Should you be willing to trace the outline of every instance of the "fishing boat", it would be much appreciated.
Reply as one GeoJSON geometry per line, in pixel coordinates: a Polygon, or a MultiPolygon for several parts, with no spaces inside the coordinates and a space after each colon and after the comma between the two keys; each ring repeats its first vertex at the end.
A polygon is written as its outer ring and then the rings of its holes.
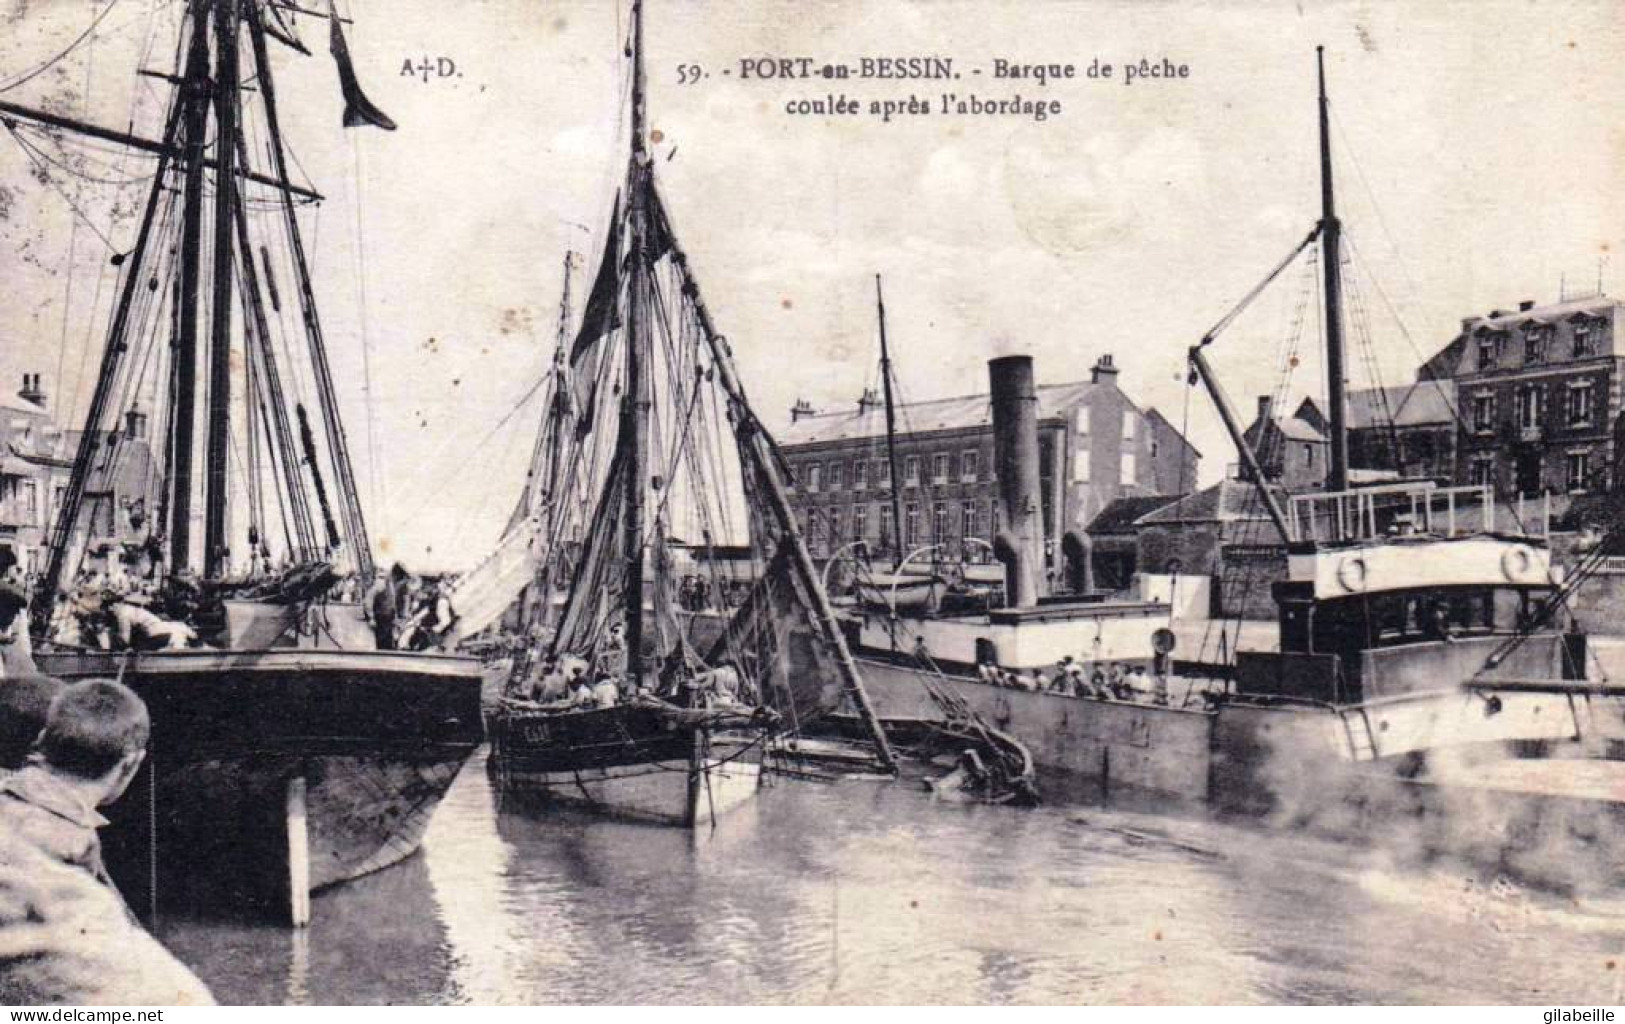
{"type": "Polygon", "coordinates": [[[646,129],[643,6],[634,1],[630,23],[629,156],[624,182],[612,205],[596,276],[560,375],[564,455],[553,459],[549,489],[559,494],[582,486],[590,496],[578,518],[552,516],[541,550],[556,550],[564,533],[578,525],[584,531],[555,624],[489,713],[490,770],[504,794],[527,792],[629,818],[692,827],[711,823],[756,795],[771,735],[801,729],[846,701],[855,709],[877,765],[890,768],[892,756],[785,496],[785,466],[747,398],[728,343],[715,327],[656,180],[656,161],[646,129]],[[680,615],[680,550],[712,552],[744,535],[761,573],[714,637],[696,637],[680,615]]]}
{"type": "Polygon", "coordinates": [[[210,908],[309,920],[310,892],[393,864],[415,851],[436,805],[482,737],[477,662],[445,655],[397,650],[361,617],[360,595],[376,575],[301,227],[301,207],[322,201],[319,192],[293,178],[270,52],[273,44],[307,55],[298,22],[312,19],[326,31],[343,87],[345,126],[395,127],[360,91],[337,12],[314,13],[265,0],[193,0],[183,8],[174,70],[139,72],[170,86],[158,136],[109,129],[52,111],[0,102],[5,128],[37,150],[108,142],[156,163],[131,247],[114,255],[116,299],[68,481],[53,520],[48,564],[32,596],[31,616],[39,670],[66,679],[119,678],[146,700],[154,728],[142,779],[114,809],[106,843],[110,868],[132,905],[150,913],[197,898],[210,908]],[[142,436],[117,427],[153,411],[160,423],[149,490],[117,507],[99,498],[142,436]],[[102,570],[86,570],[87,551],[111,547],[102,570]]]}

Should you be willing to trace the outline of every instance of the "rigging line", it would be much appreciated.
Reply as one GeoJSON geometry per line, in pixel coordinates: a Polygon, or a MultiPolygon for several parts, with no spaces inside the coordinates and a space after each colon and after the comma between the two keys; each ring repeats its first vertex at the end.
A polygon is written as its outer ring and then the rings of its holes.
{"type": "MultiPolygon", "coordinates": [[[[37,143],[29,142],[28,146],[42,162],[56,168],[65,174],[86,183],[114,187],[126,187],[143,184],[150,184],[153,175],[144,175],[117,179],[98,176],[74,166],[65,159],[54,158],[47,149],[37,143]]],[[[31,131],[46,139],[52,138],[48,131],[33,126],[13,123],[8,119],[0,118],[13,133],[31,131]]],[[[88,157],[80,157],[88,161],[88,157]]]]}
{"type": "MultiPolygon", "coordinates": [[[[49,166],[56,165],[38,148],[24,139],[9,120],[0,119],[10,134],[37,170],[37,178],[55,190],[77,218],[83,222],[88,229],[100,239],[109,252],[117,252],[116,247],[108,236],[100,229],[61,186],[49,170],[49,166]]],[[[69,174],[74,173],[66,167],[60,168],[69,174]]]]}
{"type": "Polygon", "coordinates": [[[352,202],[356,264],[354,273],[357,289],[357,318],[360,334],[363,375],[363,397],[366,419],[366,459],[372,502],[382,533],[387,536],[390,528],[390,519],[386,503],[387,494],[384,482],[377,468],[378,448],[376,427],[377,411],[373,397],[372,352],[368,321],[367,275],[369,263],[366,257],[365,234],[362,216],[365,153],[363,145],[352,134],[350,147],[352,178],[352,202]]]}
{"type": "Polygon", "coordinates": [[[1318,223],[1305,238],[1253,288],[1203,336],[1202,345],[1210,344],[1224,330],[1296,259],[1299,254],[1320,236],[1320,227],[1318,223]]]}
{"type": "Polygon", "coordinates": [[[1414,304],[1419,291],[1409,267],[1399,255],[1400,249],[1388,225],[1382,209],[1360,163],[1355,156],[1357,149],[1349,142],[1335,105],[1329,102],[1334,128],[1337,132],[1340,143],[1339,154],[1353,168],[1376,218],[1378,224],[1389,245],[1394,263],[1398,265],[1402,277],[1411,293],[1410,301],[1414,304]]]}
{"type": "Polygon", "coordinates": [[[38,66],[15,77],[11,80],[0,84],[0,92],[8,92],[30,81],[63,60],[89,39],[104,19],[117,7],[120,0],[109,0],[106,6],[68,46],[38,66]]]}

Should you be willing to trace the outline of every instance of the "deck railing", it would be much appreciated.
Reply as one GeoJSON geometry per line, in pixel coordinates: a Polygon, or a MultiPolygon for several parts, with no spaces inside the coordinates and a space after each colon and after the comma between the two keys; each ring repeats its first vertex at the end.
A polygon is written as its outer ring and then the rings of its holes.
{"type": "MultiPolygon", "coordinates": [[[[1294,541],[1343,542],[1411,535],[1453,537],[1495,530],[1494,494],[1489,486],[1440,487],[1433,484],[1413,482],[1381,485],[1339,492],[1293,495],[1288,506],[1288,529],[1294,541]]],[[[1549,502],[1543,502],[1539,519],[1525,514],[1518,518],[1524,534],[1547,536],[1550,519],[1549,502]]]]}

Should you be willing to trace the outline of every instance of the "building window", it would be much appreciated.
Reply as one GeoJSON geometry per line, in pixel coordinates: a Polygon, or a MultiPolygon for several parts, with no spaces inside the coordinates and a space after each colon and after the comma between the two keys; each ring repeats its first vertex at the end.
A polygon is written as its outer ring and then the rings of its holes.
{"type": "Polygon", "coordinates": [[[974,450],[966,450],[961,455],[961,468],[960,477],[963,482],[976,482],[978,474],[978,452],[974,450]]]}
{"type": "Polygon", "coordinates": [[[904,459],[904,487],[910,487],[919,486],[919,457],[910,455],[904,459]]]}
{"type": "Polygon", "coordinates": [[[879,546],[883,549],[890,549],[893,545],[893,538],[895,534],[895,528],[893,508],[890,504],[880,506],[879,523],[879,534],[878,538],[879,546]]]}
{"type": "Polygon", "coordinates": [[[940,453],[933,456],[932,463],[932,477],[933,483],[941,484],[947,482],[949,475],[949,466],[950,456],[944,453],[940,453]]]}
{"type": "Polygon", "coordinates": [[[961,537],[967,539],[980,536],[977,526],[977,503],[973,501],[967,501],[962,504],[961,513],[961,537]]]}
{"type": "Polygon", "coordinates": [[[1090,452],[1086,449],[1081,449],[1073,453],[1072,468],[1072,482],[1077,483],[1088,483],[1090,478],[1090,452]]]}
{"type": "Polygon", "coordinates": [[[852,533],[854,541],[867,541],[868,537],[867,525],[868,515],[868,505],[859,504],[853,506],[851,511],[852,533]]]}
{"type": "Polygon", "coordinates": [[[933,504],[932,541],[938,543],[946,542],[951,536],[948,507],[946,502],[937,502],[933,504]]]}
{"type": "Polygon", "coordinates": [[[1566,461],[1566,485],[1569,492],[1577,492],[1585,490],[1590,474],[1589,451],[1572,451],[1567,454],[1566,461]]]}
{"type": "Polygon", "coordinates": [[[823,468],[821,464],[811,464],[807,470],[807,490],[810,492],[819,492],[821,484],[823,468]]]}
{"type": "Polygon", "coordinates": [[[832,551],[846,542],[842,530],[843,522],[840,507],[831,506],[827,511],[828,521],[828,532],[829,544],[832,551]]]}
{"type": "Polygon", "coordinates": [[[828,467],[828,473],[827,482],[829,490],[835,490],[841,487],[843,480],[843,469],[844,467],[842,462],[831,462],[828,467]]]}
{"type": "Polygon", "coordinates": [[[1524,358],[1525,365],[1536,365],[1546,361],[1547,348],[1548,328],[1541,326],[1531,326],[1525,331],[1524,358]]]}
{"type": "Polygon", "coordinates": [[[1473,396],[1473,421],[1475,432],[1489,432],[1493,430],[1495,418],[1495,402],[1493,393],[1483,393],[1473,396]]]}
{"type": "Polygon", "coordinates": [[[823,520],[820,509],[810,507],[807,511],[806,531],[809,554],[818,555],[823,554],[823,520]]]}
{"type": "Polygon", "coordinates": [[[35,480],[25,479],[21,481],[21,491],[20,496],[24,523],[30,525],[40,525],[37,484],[35,480]]]}
{"type": "Polygon", "coordinates": [[[904,515],[905,519],[904,541],[905,547],[912,548],[918,545],[919,541],[920,513],[918,503],[910,502],[905,507],[904,515]]]}
{"type": "Polygon", "coordinates": [[[891,464],[889,458],[880,460],[877,462],[877,479],[881,487],[890,489],[892,483],[891,464]]]}
{"type": "Polygon", "coordinates": [[[1573,382],[1569,385],[1567,418],[1569,425],[1577,427],[1589,425],[1592,418],[1593,398],[1593,382],[1589,380],[1573,382]]]}
{"type": "Polygon", "coordinates": [[[1137,478],[1136,469],[1136,455],[1132,452],[1123,452],[1121,458],[1121,468],[1120,483],[1125,486],[1134,484],[1137,478]]]}
{"type": "Polygon", "coordinates": [[[1152,459],[1156,459],[1159,454],[1159,444],[1156,440],[1152,440],[1150,447],[1150,455],[1152,459]]]}
{"type": "Polygon", "coordinates": [[[1478,370],[1494,369],[1497,365],[1498,348],[1497,339],[1494,334],[1486,334],[1480,336],[1477,343],[1478,363],[1478,370]]]}
{"type": "Polygon", "coordinates": [[[1079,405],[1074,412],[1074,417],[1075,433],[1080,436],[1086,436],[1089,432],[1089,420],[1090,414],[1088,405],[1079,405]]]}
{"type": "Polygon", "coordinates": [[[1519,389],[1516,396],[1515,415],[1519,429],[1532,429],[1539,426],[1542,412],[1543,400],[1543,390],[1537,385],[1529,385],[1519,389]]]}
{"type": "Polygon", "coordinates": [[[1591,322],[1585,321],[1580,321],[1575,323],[1572,336],[1572,354],[1575,359],[1588,358],[1594,354],[1593,335],[1591,322]]]}
{"type": "Polygon", "coordinates": [[[1122,435],[1125,440],[1135,438],[1137,414],[1133,409],[1125,409],[1123,413],[1123,426],[1122,435]]]}
{"type": "Polygon", "coordinates": [[[1494,482],[1494,462],[1492,456],[1476,456],[1470,464],[1470,483],[1475,486],[1492,486],[1494,482]]]}
{"type": "Polygon", "coordinates": [[[997,500],[989,501],[989,531],[990,537],[997,536],[1002,528],[1000,506],[997,500]]]}
{"type": "Polygon", "coordinates": [[[867,488],[868,474],[868,461],[863,459],[853,460],[851,483],[853,489],[861,490],[867,488]]]}
{"type": "Polygon", "coordinates": [[[1315,447],[1313,443],[1304,443],[1302,446],[1305,466],[1310,467],[1314,466],[1315,447]]]}

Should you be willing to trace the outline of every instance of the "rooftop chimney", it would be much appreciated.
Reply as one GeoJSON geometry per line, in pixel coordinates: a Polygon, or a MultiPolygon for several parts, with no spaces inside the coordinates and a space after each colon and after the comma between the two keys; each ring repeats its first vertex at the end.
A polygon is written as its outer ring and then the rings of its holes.
{"type": "Polygon", "coordinates": [[[791,422],[794,423],[803,418],[809,417],[815,414],[815,411],[808,400],[798,398],[792,407],[791,412],[791,422]]]}
{"type": "Polygon", "coordinates": [[[1260,395],[1257,400],[1257,415],[1260,422],[1267,423],[1273,420],[1273,400],[1271,396],[1267,395],[1260,395]]]}
{"type": "Polygon", "coordinates": [[[1033,607],[1037,602],[1043,550],[1037,421],[1037,401],[1033,384],[1033,364],[1030,356],[1018,355],[989,360],[990,387],[994,440],[994,459],[998,498],[1005,528],[995,539],[995,552],[1004,565],[1007,605],[1016,608],[1033,607]]]}
{"type": "Polygon", "coordinates": [[[133,440],[146,438],[147,415],[137,406],[132,406],[127,412],[125,417],[126,425],[126,439],[133,440]]]}
{"type": "Polygon", "coordinates": [[[1526,312],[1534,308],[1536,304],[1534,300],[1521,300],[1518,305],[1519,312],[1526,312]]]}
{"type": "Polygon", "coordinates": [[[46,405],[46,394],[41,390],[40,377],[39,373],[32,374],[24,373],[23,378],[23,384],[17,395],[22,399],[43,409],[46,405]]]}
{"type": "Polygon", "coordinates": [[[1101,384],[1103,377],[1109,382],[1114,380],[1119,371],[1114,365],[1113,356],[1109,354],[1102,354],[1091,371],[1091,382],[1101,384]]]}

